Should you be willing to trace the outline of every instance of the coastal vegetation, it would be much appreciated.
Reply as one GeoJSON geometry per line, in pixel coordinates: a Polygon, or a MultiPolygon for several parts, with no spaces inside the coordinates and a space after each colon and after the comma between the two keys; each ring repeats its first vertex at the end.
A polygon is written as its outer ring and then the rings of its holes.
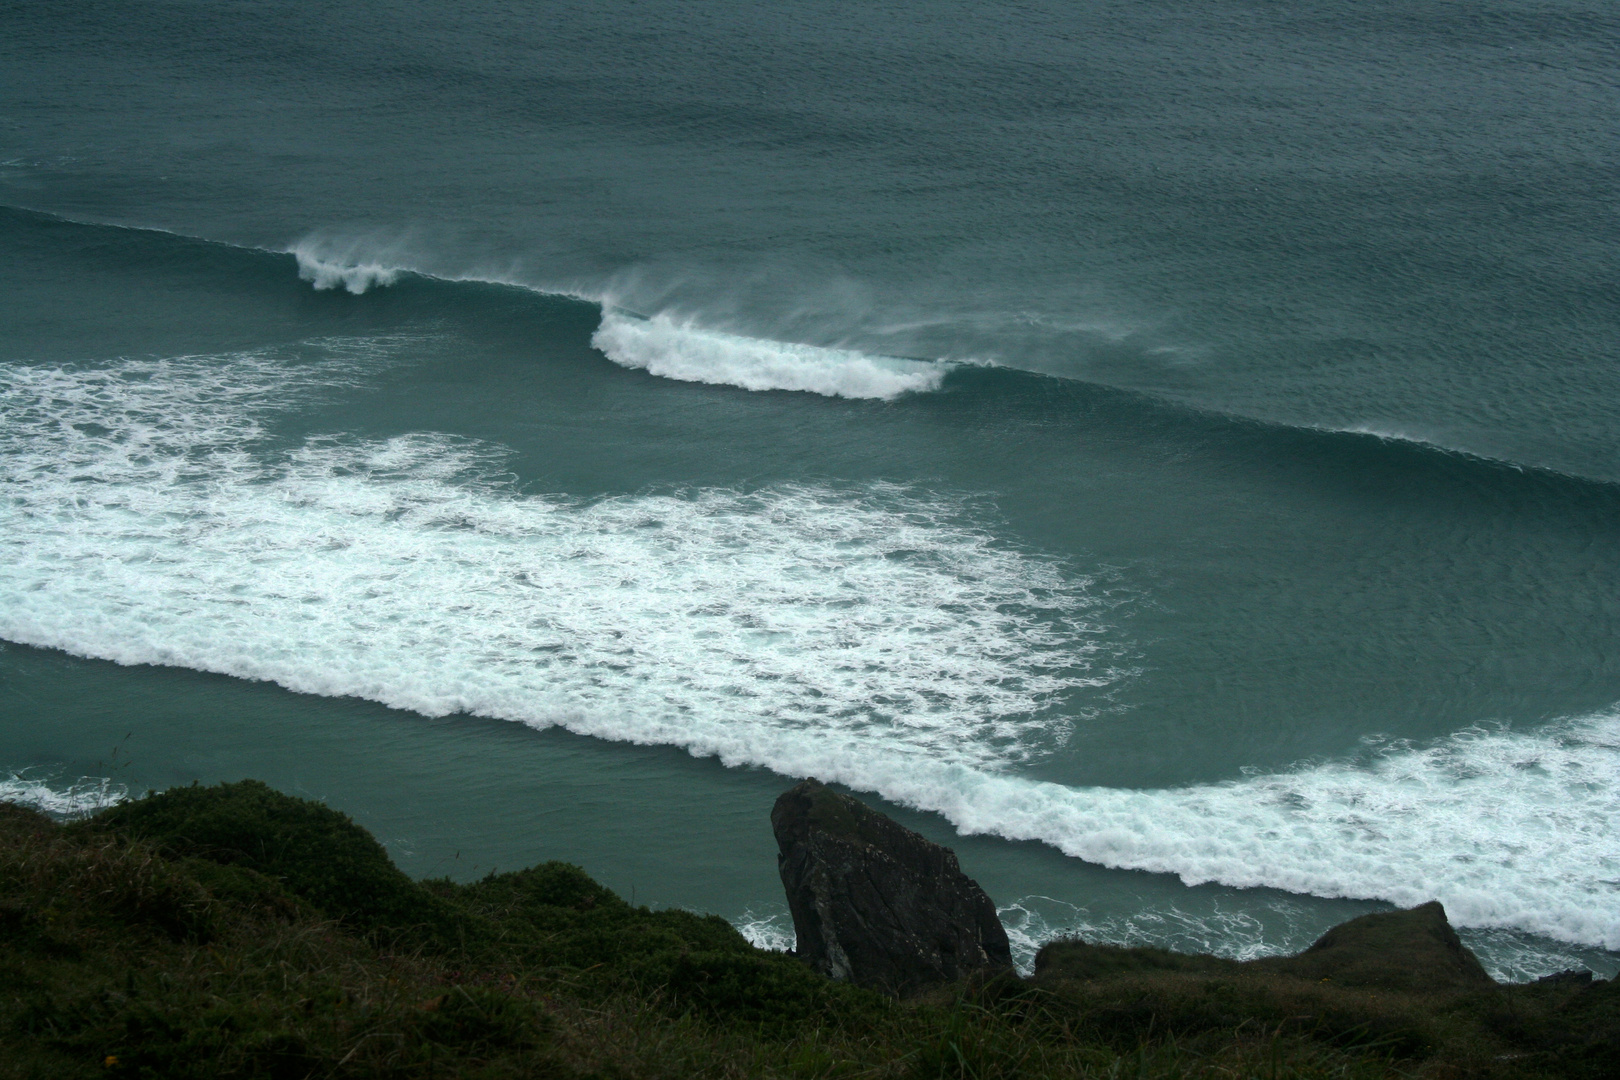
{"type": "Polygon", "coordinates": [[[568,864],[550,863],[469,883],[410,880],[370,835],[337,811],[249,782],[169,790],[63,825],[23,807],[0,804],[0,1078],[455,1077],[505,1078],[866,1077],[903,1079],[1036,1077],[1565,1077],[1600,1080],[1620,1063],[1620,985],[1575,977],[1522,986],[1497,986],[1459,955],[1439,963],[1447,978],[1413,978],[1411,964],[1367,935],[1341,943],[1354,963],[1325,976],[1303,958],[1254,964],[1077,943],[1048,947],[1030,980],[1006,973],[961,981],[901,1000],[820,977],[792,956],[756,949],[720,917],[634,906],[568,864]]]}

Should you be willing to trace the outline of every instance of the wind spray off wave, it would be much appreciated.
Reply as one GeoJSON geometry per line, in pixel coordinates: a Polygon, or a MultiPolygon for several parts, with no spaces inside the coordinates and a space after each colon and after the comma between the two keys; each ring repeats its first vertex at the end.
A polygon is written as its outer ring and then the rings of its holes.
{"type": "Polygon", "coordinates": [[[311,283],[318,292],[341,287],[353,295],[362,295],[373,287],[386,287],[394,284],[403,272],[400,267],[379,259],[357,257],[357,249],[330,251],[328,246],[307,238],[288,250],[296,259],[300,279],[311,283]]]}

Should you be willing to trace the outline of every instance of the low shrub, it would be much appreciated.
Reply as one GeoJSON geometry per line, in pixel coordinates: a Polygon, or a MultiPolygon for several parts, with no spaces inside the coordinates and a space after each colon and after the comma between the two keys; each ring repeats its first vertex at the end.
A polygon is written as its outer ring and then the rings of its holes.
{"type": "Polygon", "coordinates": [[[442,939],[456,939],[462,930],[455,912],[393,865],[384,848],[350,818],[319,803],[287,796],[256,780],[235,783],[177,788],[118,805],[70,829],[90,835],[109,835],[143,842],[170,856],[199,858],[215,864],[247,869],[281,884],[288,892],[357,930],[386,937],[415,936],[442,939]]]}
{"type": "Polygon", "coordinates": [[[1002,974],[899,1001],[823,979],[790,956],[758,950],[717,917],[631,906],[571,864],[550,863],[469,883],[410,881],[366,832],[330,809],[247,782],[163,792],[65,828],[27,811],[0,805],[0,1078],[196,1078],[533,1077],[547,1080],[764,1077],[1010,1080],[1014,1077],[1177,1078],[1601,1078],[1620,1060],[1620,993],[1611,982],[1432,992],[1370,990],[1206,957],[1082,946],[1054,950],[1033,981],[1002,974]]]}

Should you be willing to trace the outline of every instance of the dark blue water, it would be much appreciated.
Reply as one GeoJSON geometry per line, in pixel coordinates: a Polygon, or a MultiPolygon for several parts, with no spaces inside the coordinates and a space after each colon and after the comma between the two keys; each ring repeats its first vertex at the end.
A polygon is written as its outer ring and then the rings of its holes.
{"type": "Polygon", "coordinates": [[[1026,949],[1061,930],[1249,955],[1297,947],[1348,913],[1438,898],[1497,972],[1519,978],[1579,962],[1612,972],[1620,939],[1620,711],[1620,393],[1617,116],[1620,21],[1602,5],[1481,3],[1427,9],[1346,3],[1176,6],[720,5],[500,6],[106,4],[0,10],[0,639],[0,755],[14,795],[57,807],[177,782],[255,775],[356,813],[415,873],[457,873],[566,857],[641,900],[721,911],[767,941],[784,933],[765,814],[789,778],[811,774],[849,786],[962,851],[1026,949]]]}

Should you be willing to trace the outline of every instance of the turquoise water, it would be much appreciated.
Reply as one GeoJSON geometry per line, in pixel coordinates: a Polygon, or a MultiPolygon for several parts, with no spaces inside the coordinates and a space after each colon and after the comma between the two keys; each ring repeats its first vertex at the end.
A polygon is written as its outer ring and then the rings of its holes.
{"type": "Polygon", "coordinates": [[[1055,932],[1247,955],[1297,948],[1351,913],[1438,897],[1496,972],[1518,979],[1573,965],[1620,968],[1620,851],[1613,832],[1620,765],[1615,225],[1614,18],[1597,7],[1493,4],[1422,15],[1362,6],[1044,9],[638,6],[626,11],[345,6],[313,15],[184,5],[8,12],[0,122],[0,547],[0,754],[12,795],[54,807],[177,783],[255,776],[354,813],[412,873],[458,875],[566,857],[637,900],[720,911],[765,943],[789,942],[766,815],[791,778],[812,774],[859,792],[957,851],[1002,907],[1022,956],[1055,932]]]}

